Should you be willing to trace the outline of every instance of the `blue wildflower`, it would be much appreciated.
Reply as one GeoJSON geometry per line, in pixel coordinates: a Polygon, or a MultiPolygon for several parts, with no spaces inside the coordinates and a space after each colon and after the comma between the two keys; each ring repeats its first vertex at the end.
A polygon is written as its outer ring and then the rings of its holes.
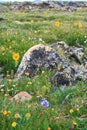
{"type": "Polygon", "coordinates": [[[50,106],[49,102],[45,99],[41,99],[40,102],[43,107],[49,107],[50,106]]]}
{"type": "Polygon", "coordinates": [[[55,92],[57,89],[56,85],[53,89],[55,92]]]}

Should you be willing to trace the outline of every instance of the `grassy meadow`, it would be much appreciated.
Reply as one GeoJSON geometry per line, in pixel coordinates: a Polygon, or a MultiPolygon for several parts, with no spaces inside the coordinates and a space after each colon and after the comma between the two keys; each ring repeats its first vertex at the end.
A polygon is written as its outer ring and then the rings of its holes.
{"type": "MultiPolygon", "coordinates": [[[[76,42],[79,42],[85,49],[85,53],[87,53],[87,8],[83,8],[85,9],[78,10],[74,12],[64,12],[54,9],[50,10],[46,9],[25,11],[24,10],[18,11],[5,11],[0,12],[0,16],[6,20],[0,22],[0,77],[4,76],[4,80],[0,80],[0,130],[87,130],[87,83],[81,82],[81,81],[74,85],[63,89],[52,85],[49,81],[49,79],[55,72],[47,72],[43,69],[42,74],[32,78],[23,77],[17,81],[13,80],[18,67],[25,52],[32,46],[40,43],[45,45],[49,45],[52,43],[59,41],[64,41],[71,46],[76,46],[76,42]],[[29,102],[14,101],[8,100],[20,91],[26,91],[34,96],[29,102]],[[48,101],[49,105],[44,107],[41,105],[40,98],[44,98],[48,101]],[[14,57],[14,56],[16,53],[18,57],[17,62],[14,57]]],[[[60,51],[60,56],[62,53],[60,51]]]]}

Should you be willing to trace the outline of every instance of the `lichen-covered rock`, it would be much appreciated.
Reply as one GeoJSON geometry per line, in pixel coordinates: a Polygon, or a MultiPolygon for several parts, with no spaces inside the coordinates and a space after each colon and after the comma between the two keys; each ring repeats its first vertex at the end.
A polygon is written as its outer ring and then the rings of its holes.
{"type": "Polygon", "coordinates": [[[51,83],[55,84],[57,86],[66,85],[70,85],[74,83],[79,80],[86,81],[87,81],[87,61],[86,57],[84,53],[84,49],[80,47],[81,48],[74,47],[70,47],[64,42],[56,42],[58,43],[54,43],[49,46],[44,46],[46,45],[40,44],[36,45],[31,48],[25,53],[17,71],[16,76],[17,79],[21,77],[22,76],[26,76],[31,77],[41,73],[43,69],[50,70],[56,69],[55,70],[56,72],[52,78],[50,78],[51,83]]]}
{"type": "Polygon", "coordinates": [[[19,78],[24,75],[24,76],[28,75],[27,76],[31,77],[39,73],[40,73],[40,72],[43,68],[49,70],[57,68],[58,64],[65,61],[64,60],[64,59],[59,56],[55,50],[48,46],[45,46],[41,44],[37,45],[36,45],[29,49],[24,55],[20,65],[19,66],[18,70],[17,71],[16,78],[19,78]]]}
{"type": "Polygon", "coordinates": [[[69,52],[68,52],[70,56],[70,58],[73,58],[77,61],[75,62],[79,62],[81,64],[84,57],[84,53],[83,50],[84,52],[83,48],[71,47],[69,48],[69,52]]]}
{"type": "Polygon", "coordinates": [[[87,62],[86,58],[87,56],[85,56],[84,51],[84,50],[81,46],[80,48],[74,47],[70,47],[64,42],[56,42],[58,43],[51,44],[51,47],[55,49],[58,53],[59,55],[63,56],[66,60],[67,61],[63,63],[65,64],[61,64],[61,66],[60,70],[57,71],[51,79],[50,78],[51,83],[55,84],[57,86],[66,85],[70,85],[74,83],[79,80],[86,81],[87,81],[87,64],[86,60],[87,62]],[[63,49],[60,51],[58,50],[63,49]]]}
{"type": "Polygon", "coordinates": [[[85,66],[81,65],[76,69],[75,74],[76,72],[75,77],[76,80],[80,80],[86,82],[87,82],[87,68],[85,66]]]}
{"type": "Polygon", "coordinates": [[[86,67],[82,65],[76,66],[75,65],[73,66],[69,65],[71,66],[67,66],[63,69],[62,67],[59,71],[56,72],[54,76],[50,79],[51,83],[57,86],[65,85],[68,86],[66,85],[71,85],[76,82],[78,81],[82,81],[87,82],[87,68],[86,67]]]}
{"type": "Polygon", "coordinates": [[[65,59],[69,59],[71,61],[76,60],[74,61],[81,64],[84,57],[84,49],[80,47],[80,48],[75,47],[71,47],[66,44],[66,43],[62,41],[63,42],[59,42],[51,44],[51,47],[55,49],[58,53],[60,56],[62,53],[62,56],[65,55],[63,56],[67,58],[65,59]],[[58,50],[63,49],[60,51],[58,50]]]}
{"type": "Polygon", "coordinates": [[[69,46],[63,41],[59,42],[53,43],[49,46],[55,49],[56,51],[60,48],[64,50],[65,51],[67,51],[69,48],[69,46]]]}
{"type": "Polygon", "coordinates": [[[75,71],[73,67],[67,66],[69,67],[63,68],[65,69],[61,68],[59,72],[58,70],[55,75],[52,77],[50,81],[52,81],[50,82],[56,85],[56,86],[65,85],[70,85],[74,83],[75,79],[74,76],[75,78],[75,71]]]}

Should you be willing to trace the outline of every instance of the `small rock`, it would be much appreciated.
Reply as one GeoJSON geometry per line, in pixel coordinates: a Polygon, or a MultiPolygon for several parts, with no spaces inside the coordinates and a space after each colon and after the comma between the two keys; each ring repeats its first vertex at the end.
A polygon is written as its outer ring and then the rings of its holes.
{"type": "Polygon", "coordinates": [[[5,19],[1,18],[0,17],[0,21],[3,21],[5,19]]]}
{"type": "Polygon", "coordinates": [[[32,95],[31,95],[25,91],[21,91],[23,92],[20,92],[10,99],[13,101],[16,100],[20,100],[22,102],[28,101],[32,99],[32,95]]]}

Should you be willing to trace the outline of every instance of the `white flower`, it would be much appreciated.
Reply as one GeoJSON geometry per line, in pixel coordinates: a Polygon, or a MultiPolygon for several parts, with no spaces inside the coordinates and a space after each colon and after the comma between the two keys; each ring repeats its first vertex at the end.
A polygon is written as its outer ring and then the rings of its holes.
{"type": "Polygon", "coordinates": [[[87,43],[87,40],[85,40],[84,43],[87,43]]]}
{"type": "Polygon", "coordinates": [[[39,42],[42,42],[43,41],[42,38],[39,38],[39,42]]]}
{"type": "Polygon", "coordinates": [[[87,38],[87,36],[84,36],[84,38],[87,38]]]}

